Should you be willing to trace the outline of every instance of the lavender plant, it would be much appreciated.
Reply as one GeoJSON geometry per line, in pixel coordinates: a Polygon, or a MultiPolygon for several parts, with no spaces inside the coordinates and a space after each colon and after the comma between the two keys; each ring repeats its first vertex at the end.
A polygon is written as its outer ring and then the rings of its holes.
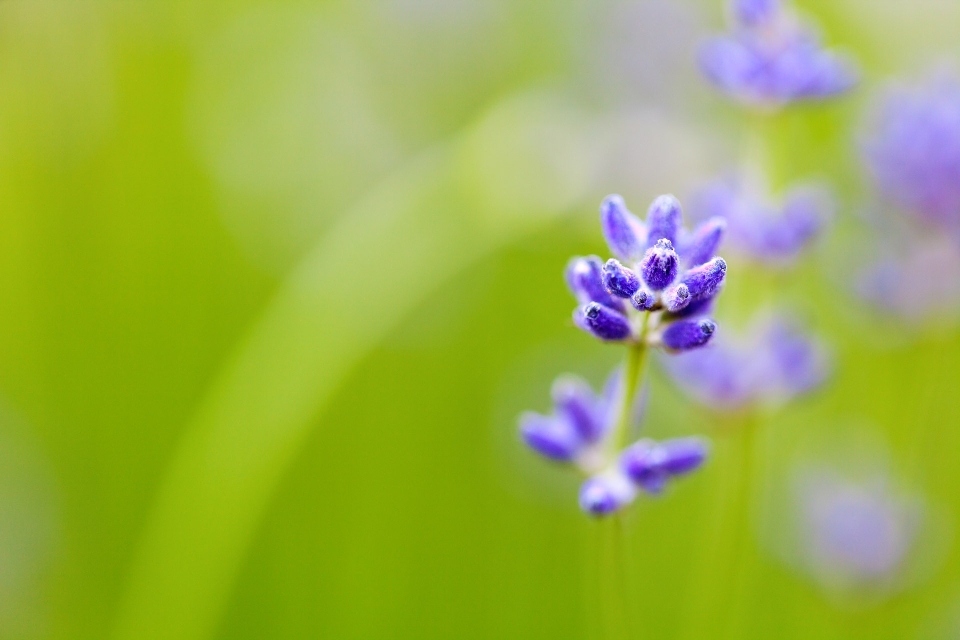
{"type": "Polygon", "coordinates": [[[960,141],[960,83],[946,74],[939,74],[916,86],[899,85],[889,88],[872,115],[870,132],[862,143],[864,162],[885,205],[868,219],[878,238],[880,258],[863,270],[857,282],[857,292],[869,301],[891,310],[904,320],[917,321],[938,313],[953,312],[960,303],[960,141]]]}
{"type": "Polygon", "coordinates": [[[857,74],[853,65],[846,57],[822,47],[816,32],[811,26],[802,22],[778,0],[734,0],[730,3],[731,31],[727,35],[715,37],[704,44],[699,55],[700,68],[707,79],[720,90],[743,103],[755,106],[773,108],[799,100],[817,100],[844,93],[856,83],[857,74]]]}
{"type": "Polygon", "coordinates": [[[858,482],[846,479],[829,470],[811,470],[798,479],[795,488],[795,506],[798,520],[801,568],[828,590],[840,594],[868,590],[887,590],[901,574],[904,563],[918,535],[923,518],[922,504],[916,496],[904,496],[894,493],[887,478],[881,476],[858,482]]]}
{"type": "Polygon", "coordinates": [[[690,232],[683,228],[681,204],[672,195],[659,196],[651,205],[644,223],[631,213],[620,196],[610,195],[600,206],[602,232],[614,257],[605,262],[595,256],[572,258],[566,269],[566,282],[579,304],[572,317],[576,326],[605,342],[622,344],[627,351],[624,365],[612,374],[601,394],[595,394],[582,379],[566,376],[559,378],[553,388],[554,411],[550,416],[528,412],[520,417],[521,436],[530,447],[547,458],[571,465],[587,476],[580,490],[580,507],[586,512],[597,516],[614,513],[632,502],[639,493],[661,494],[669,480],[697,469],[707,456],[707,442],[701,438],[691,437],[657,442],[647,439],[630,442],[639,422],[639,389],[643,386],[644,366],[650,349],[660,349],[671,354],[689,352],[709,343],[718,327],[708,315],[726,277],[726,262],[715,254],[726,228],[722,218],[709,219],[690,232]]]}

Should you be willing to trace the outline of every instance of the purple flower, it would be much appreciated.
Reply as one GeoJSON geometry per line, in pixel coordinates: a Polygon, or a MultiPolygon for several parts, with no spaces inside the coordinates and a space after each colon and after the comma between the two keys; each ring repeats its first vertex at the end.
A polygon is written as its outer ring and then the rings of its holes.
{"type": "Polygon", "coordinates": [[[580,506],[583,511],[594,516],[603,516],[616,512],[631,503],[637,494],[637,486],[623,474],[614,468],[586,480],[581,487],[579,499],[580,506]]]}
{"type": "Polygon", "coordinates": [[[675,322],[667,326],[663,333],[662,340],[664,346],[672,352],[687,351],[703,346],[709,341],[716,329],[716,323],[709,319],[695,320],[687,320],[683,319],[675,322]]]}
{"type": "Polygon", "coordinates": [[[866,482],[851,482],[829,471],[810,472],[797,483],[796,500],[801,527],[800,538],[805,568],[827,587],[847,590],[873,585],[891,580],[900,572],[920,528],[922,511],[917,500],[902,498],[892,493],[883,476],[866,482]]]}
{"type": "Polygon", "coordinates": [[[671,376],[684,391],[703,404],[720,410],[732,410],[759,403],[782,402],[812,390],[822,383],[829,371],[825,349],[793,323],[782,317],[775,316],[755,321],[753,327],[742,337],[728,334],[705,348],[677,355],[665,360],[666,368],[671,376]]]}
{"type": "Polygon", "coordinates": [[[609,428],[617,394],[618,377],[615,373],[608,382],[603,395],[596,395],[587,383],[579,377],[568,375],[562,376],[555,381],[551,391],[554,407],[551,416],[528,411],[520,416],[520,428],[522,437],[527,444],[542,455],[555,460],[589,462],[589,450],[600,443],[609,428]]]}
{"type": "Polygon", "coordinates": [[[623,473],[647,493],[660,494],[670,478],[688,473],[699,467],[705,461],[708,449],[706,441],[695,437],[671,439],[660,443],[647,439],[641,440],[627,448],[620,457],[620,467],[623,473]]]}
{"type": "Polygon", "coordinates": [[[851,62],[837,54],[823,49],[813,28],[801,23],[778,2],[757,0],[734,0],[732,7],[733,26],[730,35],[714,37],[703,45],[699,53],[700,68],[705,77],[719,89],[740,101],[749,104],[776,106],[799,100],[823,99],[845,92],[856,83],[857,74],[851,62]]]}
{"type": "Polygon", "coordinates": [[[666,325],[693,314],[682,311],[691,306],[700,314],[709,311],[709,301],[719,293],[726,276],[727,262],[714,255],[723,237],[726,223],[720,218],[710,218],[691,233],[682,228],[682,206],[672,195],[659,196],[650,206],[645,224],[628,211],[621,196],[611,195],[604,200],[600,210],[601,225],[611,251],[620,259],[611,259],[603,266],[596,257],[574,259],[567,267],[567,282],[581,306],[574,312],[574,322],[580,328],[607,342],[635,342],[645,337],[650,344],[663,345],[673,350],[682,350],[701,346],[711,339],[715,325],[710,321],[700,321],[694,325],[679,324],[673,329],[666,325]],[[659,330],[648,335],[639,328],[644,324],[638,314],[656,313],[659,330]]]}
{"type": "MultiPolygon", "coordinates": [[[[555,461],[571,464],[589,477],[583,484],[580,495],[580,505],[585,512],[598,516],[614,512],[632,502],[639,490],[654,494],[661,491],[669,479],[691,472],[701,465],[707,454],[707,441],[693,437],[672,439],[658,443],[648,439],[642,440],[622,451],[617,451],[610,440],[614,423],[618,420],[624,391],[621,374],[618,369],[609,377],[602,394],[595,394],[586,382],[576,376],[566,375],[557,379],[552,388],[553,412],[547,415],[528,411],[520,416],[520,434],[525,443],[542,456],[555,461]],[[648,448],[656,459],[643,463],[640,454],[648,448]],[[645,463],[647,471],[640,468],[645,463]]],[[[643,403],[642,394],[634,403],[627,420],[628,431],[635,429],[641,422],[643,403]]]]}
{"type": "Polygon", "coordinates": [[[691,207],[696,219],[720,217],[726,220],[729,241],[733,248],[756,261],[773,264],[789,263],[820,234],[832,211],[831,199],[824,190],[813,186],[800,186],[787,191],[779,208],[755,196],[732,180],[721,180],[710,184],[694,196],[691,207]]]}
{"type": "Polygon", "coordinates": [[[907,230],[903,230],[882,244],[877,252],[882,257],[862,270],[855,282],[855,292],[871,304],[908,322],[920,322],[932,316],[943,315],[955,316],[960,305],[960,249],[951,238],[926,234],[918,236],[907,230]]]}
{"type": "Polygon", "coordinates": [[[960,83],[950,78],[936,77],[923,86],[911,88],[901,87],[890,90],[875,114],[871,135],[864,144],[865,157],[879,190],[917,218],[954,233],[960,232],[960,83]]]}

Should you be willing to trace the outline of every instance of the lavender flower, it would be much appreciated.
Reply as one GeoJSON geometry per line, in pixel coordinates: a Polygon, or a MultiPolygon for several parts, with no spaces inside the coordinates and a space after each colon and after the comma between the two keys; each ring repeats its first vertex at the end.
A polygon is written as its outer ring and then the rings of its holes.
{"type": "Polygon", "coordinates": [[[599,447],[610,426],[615,405],[619,375],[615,373],[608,382],[602,395],[596,395],[585,381],[573,375],[562,376],[555,381],[552,390],[554,412],[550,415],[544,415],[533,412],[524,413],[520,419],[521,435],[528,445],[542,455],[553,460],[576,462],[585,472],[594,470],[599,447]]]}
{"type": "MultiPolygon", "coordinates": [[[[707,442],[695,437],[681,438],[657,443],[648,439],[642,440],[620,453],[610,439],[624,392],[621,373],[618,369],[609,378],[601,395],[595,394],[586,382],[576,376],[566,375],[556,379],[552,389],[554,409],[550,416],[528,411],[520,416],[521,436],[527,445],[546,458],[563,463],[568,463],[589,476],[581,488],[580,503],[584,511],[596,515],[611,513],[631,503],[640,489],[653,495],[662,492],[667,480],[693,471],[703,463],[707,454],[707,442]],[[645,462],[641,460],[640,451],[649,451],[653,457],[645,462]]],[[[641,422],[643,399],[636,399],[628,417],[628,429],[634,430],[641,422]]]]}
{"type": "Polygon", "coordinates": [[[869,303],[908,322],[919,323],[932,316],[941,315],[955,316],[960,305],[960,249],[951,238],[927,234],[919,235],[908,230],[901,230],[895,236],[880,242],[876,251],[881,257],[861,270],[854,284],[856,293],[869,303]]]}
{"type": "Polygon", "coordinates": [[[780,2],[768,0],[734,0],[731,5],[732,30],[729,35],[715,37],[704,44],[698,54],[701,71],[717,88],[744,103],[757,105],[776,106],[799,100],[823,99],[845,92],[855,84],[857,75],[852,64],[844,56],[822,49],[814,29],[798,21],[792,13],[782,7],[780,2]]]}
{"type": "Polygon", "coordinates": [[[704,349],[681,354],[667,359],[665,363],[668,373],[682,389],[702,404],[721,410],[732,410],[761,403],[782,402],[815,389],[825,379],[828,369],[825,349],[793,323],[780,316],[758,319],[744,336],[727,335],[704,349]]]}
{"type": "Polygon", "coordinates": [[[903,498],[893,494],[883,476],[864,482],[851,482],[831,472],[822,471],[804,476],[797,486],[796,498],[801,527],[801,550],[806,570],[826,587],[843,591],[881,585],[897,577],[918,534],[922,517],[920,505],[916,499],[903,498]]]}
{"type": "Polygon", "coordinates": [[[695,219],[721,218],[726,220],[728,238],[732,247],[755,261],[771,264],[785,264],[790,262],[819,235],[830,216],[832,207],[830,199],[824,189],[809,185],[794,187],[785,194],[781,205],[776,207],[755,196],[734,180],[719,180],[702,189],[694,198],[691,207],[695,219]]]}
{"type": "Polygon", "coordinates": [[[605,199],[600,209],[601,225],[610,249],[619,259],[610,259],[601,268],[599,258],[575,258],[567,267],[567,282],[581,306],[574,311],[574,324],[604,341],[634,343],[641,341],[679,351],[700,347],[710,340],[716,326],[712,321],[702,321],[695,325],[679,324],[671,329],[671,323],[691,314],[683,311],[689,307],[706,313],[709,301],[719,293],[726,276],[726,261],[713,255],[722,238],[725,226],[721,219],[708,220],[691,233],[683,229],[681,204],[671,195],[659,196],[650,206],[646,225],[630,212],[620,196],[612,195],[605,199]],[[655,314],[655,318],[644,321],[643,314],[655,314]]]}
{"type": "Polygon", "coordinates": [[[879,189],[918,219],[954,233],[960,232],[960,82],[940,76],[919,87],[891,89],[876,114],[872,135],[864,144],[865,158],[879,189]]]}
{"type": "Polygon", "coordinates": [[[601,227],[615,257],[604,264],[595,256],[571,259],[566,268],[566,281],[579,304],[573,315],[575,325],[604,341],[624,343],[629,349],[625,366],[610,378],[602,395],[597,397],[584,381],[569,376],[558,379],[553,388],[554,411],[549,415],[527,412],[520,417],[520,434],[529,446],[548,459],[571,464],[588,476],[581,488],[579,500],[582,510],[596,516],[608,515],[630,504],[640,492],[660,494],[670,479],[687,473],[702,465],[707,453],[706,443],[693,437],[659,443],[649,440],[628,444],[639,421],[638,398],[647,350],[658,346],[669,352],[683,352],[706,345],[716,331],[716,323],[703,317],[726,280],[726,262],[714,254],[722,238],[725,226],[721,219],[710,219],[691,234],[683,229],[681,204],[671,195],[658,197],[649,208],[646,224],[629,212],[621,196],[606,197],[600,208],[601,227]]]}

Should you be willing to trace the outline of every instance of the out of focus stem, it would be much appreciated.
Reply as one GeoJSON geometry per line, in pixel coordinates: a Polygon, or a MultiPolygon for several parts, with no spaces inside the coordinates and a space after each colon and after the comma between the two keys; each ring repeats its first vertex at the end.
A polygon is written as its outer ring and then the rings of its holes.
{"type": "Polygon", "coordinates": [[[614,432],[610,440],[614,452],[620,451],[627,444],[630,428],[631,416],[642,377],[648,350],[646,342],[650,313],[644,313],[638,341],[630,346],[628,352],[623,374],[623,387],[622,402],[614,432]]]}

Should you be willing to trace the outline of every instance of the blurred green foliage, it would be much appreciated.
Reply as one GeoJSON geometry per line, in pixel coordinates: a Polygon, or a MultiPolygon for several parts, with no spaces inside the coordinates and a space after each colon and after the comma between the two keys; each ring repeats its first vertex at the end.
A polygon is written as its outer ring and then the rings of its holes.
{"type": "MultiPolygon", "coordinates": [[[[595,579],[597,526],[575,508],[576,481],[520,448],[514,418],[524,408],[544,409],[553,375],[578,370],[598,382],[620,355],[574,330],[560,271],[571,254],[603,253],[594,213],[603,194],[620,191],[637,210],[658,192],[684,192],[734,160],[742,115],[698,83],[689,46],[722,23],[719,3],[453,0],[333,2],[62,2],[10,0],[0,5],[0,387],[0,637],[19,638],[513,638],[601,637],[595,579]]],[[[778,292],[831,343],[836,373],[822,393],[762,418],[752,465],[737,432],[654,377],[646,426],[649,434],[707,433],[717,442],[709,467],[662,500],[644,500],[627,521],[630,616],[641,638],[948,638],[960,635],[960,563],[950,538],[960,493],[959,335],[950,322],[905,328],[852,304],[833,256],[859,241],[853,215],[865,194],[854,145],[860,113],[887,74],[916,74],[955,50],[960,10],[933,2],[799,2],[865,65],[864,89],[836,105],[802,108],[779,121],[769,136],[782,180],[816,173],[830,179],[842,201],[836,233],[778,292]],[[853,430],[889,449],[891,475],[923,494],[931,507],[929,569],[893,597],[856,606],[833,601],[766,547],[761,524],[772,488],[803,452],[853,430]],[[745,469],[755,473],[756,496],[736,507],[745,469]]],[[[735,325],[770,295],[764,274],[731,261],[730,288],[718,317],[735,325]]]]}

